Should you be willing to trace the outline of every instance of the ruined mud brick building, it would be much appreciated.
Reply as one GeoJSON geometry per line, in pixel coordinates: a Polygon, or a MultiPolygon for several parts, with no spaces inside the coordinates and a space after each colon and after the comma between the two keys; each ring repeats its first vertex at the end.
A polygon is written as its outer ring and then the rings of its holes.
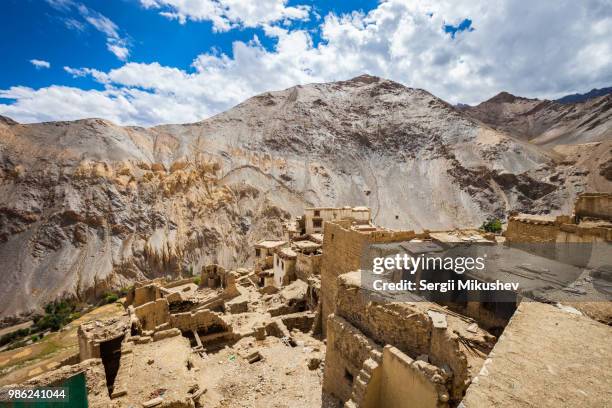
{"type": "Polygon", "coordinates": [[[321,207],[305,208],[303,219],[305,234],[322,233],[324,229],[324,222],[328,221],[351,220],[358,224],[369,224],[371,219],[371,210],[367,207],[345,207],[321,207]]]}
{"type": "Polygon", "coordinates": [[[262,240],[254,245],[255,268],[260,278],[260,285],[265,287],[274,286],[279,288],[293,281],[297,278],[306,281],[311,277],[320,275],[320,266],[322,258],[322,249],[324,225],[324,221],[346,221],[359,228],[368,229],[373,228],[371,221],[371,210],[366,207],[347,207],[326,207],[306,208],[303,215],[284,224],[283,229],[284,240],[262,240]]]}
{"type": "MultiPolygon", "coordinates": [[[[313,326],[318,298],[311,300],[312,290],[306,282],[298,280],[284,286],[275,294],[267,294],[258,286],[255,271],[246,269],[226,270],[218,265],[203,266],[199,287],[190,279],[167,282],[162,279],[137,283],[129,292],[125,301],[126,312],[122,317],[89,322],[80,326],[78,332],[79,352],[73,364],[39,376],[23,385],[30,387],[64,383],[77,375],[85,375],[89,406],[96,407],[152,406],[201,407],[207,375],[200,370],[210,362],[209,353],[215,353],[246,339],[247,353],[239,357],[251,363],[261,360],[260,353],[279,345],[290,350],[305,339],[321,348],[320,341],[308,336],[313,326]]],[[[323,358],[311,350],[312,356],[299,350],[305,360],[319,361],[323,358]]],[[[319,366],[313,363],[314,370],[319,366]]]]}
{"type": "MultiPolygon", "coordinates": [[[[505,240],[510,243],[549,243],[553,234],[556,242],[611,242],[610,194],[591,194],[579,198],[574,214],[550,220],[521,215],[511,216],[505,238],[475,230],[449,231],[392,231],[353,219],[324,222],[323,238],[316,234],[294,236],[290,242],[273,241],[260,246],[259,260],[273,268],[278,251],[289,249],[295,253],[293,272],[287,270],[278,287],[261,283],[261,268],[228,270],[217,264],[202,267],[199,286],[191,278],[170,282],[159,279],[139,283],[127,294],[123,317],[86,323],[78,328],[79,354],[65,365],[20,384],[25,387],[56,386],[80,376],[84,377],[89,407],[178,407],[225,406],[218,393],[229,390],[225,398],[237,397],[223,381],[242,375],[227,363],[236,361],[244,376],[239,381],[263,382],[262,372],[274,378],[274,385],[267,389],[272,398],[294,383],[284,365],[274,365],[281,356],[290,356],[301,378],[309,378],[310,393],[321,393],[327,407],[448,408],[515,407],[606,406],[610,399],[609,385],[612,381],[612,328],[606,320],[611,314],[601,308],[610,302],[548,304],[521,300],[519,295],[508,311],[487,307],[483,301],[458,304],[433,302],[415,294],[408,297],[370,290],[363,283],[362,267],[369,246],[385,247],[407,242],[402,248],[412,254],[439,250],[449,245],[464,242],[487,244],[505,240]]],[[[555,263],[556,252],[533,255],[555,263]]],[[[579,278],[591,287],[597,276],[579,278]]],[[[543,272],[532,267],[531,274],[543,272]]]]}
{"type": "MultiPolygon", "coordinates": [[[[347,407],[453,407],[530,407],[537,403],[543,406],[606,406],[611,395],[606,384],[611,381],[612,355],[609,301],[577,303],[572,306],[517,300],[510,310],[487,310],[484,302],[471,302],[470,307],[451,305],[442,306],[422,299],[394,299],[392,295],[373,292],[362,285],[360,269],[364,261],[363,255],[368,246],[404,241],[440,243],[474,239],[476,231],[435,232],[391,231],[385,230],[363,231],[349,222],[329,222],[325,224],[324,248],[321,272],[322,326],[327,338],[327,348],[323,392],[332,395],[347,407]],[[488,330],[501,323],[500,337],[493,336],[488,330]],[[594,306],[598,313],[589,309],[594,306]]],[[[610,242],[612,233],[610,194],[589,194],[578,198],[574,215],[559,217],[553,221],[527,216],[511,216],[506,237],[509,243],[586,242],[610,242]]],[[[584,282],[590,283],[594,278],[586,276],[584,282]]],[[[535,254],[539,258],[552,254],[535,254]]],[[[494,237],[480,236],[484,241],[494,237]]]]}
{"type": "Polygon", "coordinates": [[[554,217],[529,215],[516,215],[509,218],[507,230],[505,236],[509,241],[522,242],[537,242],[541,243],[552,242],[607,242],[612,241],[612,194],[608,193],[587,193],[578,197],[575,205],[574,214],[554,217]]]}

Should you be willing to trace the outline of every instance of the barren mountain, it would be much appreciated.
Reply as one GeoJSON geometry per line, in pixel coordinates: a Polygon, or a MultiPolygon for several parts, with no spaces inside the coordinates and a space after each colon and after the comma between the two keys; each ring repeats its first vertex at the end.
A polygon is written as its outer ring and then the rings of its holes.
{"type": "Polygon", "coordinates": [[[567,95],[555,100],[555,102],[566,104],[570,104],[574,103],[583,102],[598,97],[610,94],[612,94],[612,87],[605,87],[607,88],[593,89],[588,92],[581,94],[578,93],[567,95]]]}
{"type": "MultiPolygon", "coordinates": [[[[281,221],[302,213],[304,206],[370,205],[376,224],[393,228],[434,229],[477,226],[490,216],[504,218],[509,210],[570,213],[575,194],[587,190],[610,190],[611,171],[593,172],[593,166],[609,164],[610,146],[607,141],[560,154],[512,137],[513,132],[495,130],[425,91],[370,76],[361,76],[348,81],[300,86],[259,95],[219,115],[194,124],[157,126],[152,128],[122,127],[100,119],[21,125],[5,117],[0,122],[0,271],[3,283],[0,289],[0,317],[27,313],[60,296],[88,299],[146,276],[188,274],[205,263],[218,262],[230,268],[248,263],[251,244],[260,238],[280,236],[281,221]]],[[[602,114],[594,128],[610,127],[609,113],[598,100],[591,105],[602,114]]]]}
{"type": "Polygon", "coordinates": [[[517,138],[530,141],[535,144],[548,148],[563,144],[578,144],[603,141],[612,139],[612,94],[596,97],[577,103],[561,103],[547,100],[529,99],[515,96],[503,91],[494,97],[474,107],[462,106],[461,110],[469,116],[478,120],[494,128],[517,138]]]}

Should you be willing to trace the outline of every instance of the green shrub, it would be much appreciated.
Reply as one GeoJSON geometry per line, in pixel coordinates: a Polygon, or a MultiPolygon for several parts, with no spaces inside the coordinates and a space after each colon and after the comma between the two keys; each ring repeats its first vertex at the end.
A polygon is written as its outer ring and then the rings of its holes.
{"type": "Polygon", "coordinates": [[[195,284],[199,286],[201,282],[201,278],[202,277],[198,276],[194,278],[193,281],[195,284]]]}
{"type": "Polygon", "coordinates": [[[77,319],[81,317],[81,313],[79,312],[72,312],[69,317],[69,321],[72,321],[77,319]]]}
{"type": "Polygon", "coordinates": [[[105,303],[107,303],[107,304],[116,302],[118,299],[118,295],[114,293],[107,293],[105,297],[105,303]]]}
{"type": "Polygon", "coordinates": [[[75,308],[75,306],[66,301],[62,300],[47,304],[45,307],[45,315],[36,318],[34,323],[33,330],[34,332],[43,331],[49,329],[53,331],[57,331],[71,320],[71,316],[75,308]]]}
{"type": "Polygon", "coordinates": [[[500,220],[496,218],[492,219],[485,222],[481,225],[480,229],[491,233],[498,233],[502,231],[502,224],[500,220]]]}

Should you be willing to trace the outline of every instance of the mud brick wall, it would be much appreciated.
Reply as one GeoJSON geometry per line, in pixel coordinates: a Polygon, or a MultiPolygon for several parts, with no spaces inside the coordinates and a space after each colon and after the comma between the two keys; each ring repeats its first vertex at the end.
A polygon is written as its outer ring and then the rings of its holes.
{"type": "Polygon", "coordinates": [[[154,330],[156,326],[160,325],[169,321],[169,306],[166,299],[162,298],[153,302],[149,302],[135,308],[135,313],[139,320],[144,330],[154,330]]]}
{"type": "Polygon", "coordinates": [[[552,243],[556,241],[557,235],[559,231],[559,225],[553,222],[524,220],[515,218],[509,218],[507,229],[504,235],[509,242],[524,243],[543,243],[548,242],[552,243]]]}
{"type": "Polygon", "coordinates": [[[306,281],[313,275],[320,275],[321,267],[321,263],[323,255],[311,254],[306,254],[298,253],[296,261],[296,278],[306,281]]]}
{"type": "Polygon", "coordinates": [[[211,328],[222,328],[226,331],[231,331],[231,327],[220,317],[220,315],[207,309],[198,311],[173,314],[170,320],[171,326],[179,329],[184,332],[195,330],[206,331],[211,328]]]}
{"type": "MultiPolygon", "coordinates": [[[[350,229],[351,221],[339,221],[337,222],[326,222],[324,226],[323,255],[321,259],[321,279],[322,323],[326,322],[327,316],[334,312],[337,289],[337,277],[342,274],[360,269],[364,251],[369,244],[399,242],[412,239],[423,234],[417,234],[413,231],[381,231],[361,232],[350,229]]],[[[325,336],[326,328],[324,323],[322,329],[325,336]]]]}
{"type": "Polygon", "coordinates": [[[605,220],[612,221],[612,194],[606,193],[600,193],[598,194],[584,194],[579,197],[576,202],[574,211],[577,218],[590,217],[605,220]]]}
{"type": "Polygon", "coordinates": [[[343,318],[332,314],[327,320],[328,332],[324,374],[323,383],[323,392],[330,394],[343,401],[347,401],[351,396],[353,382],[357,377],[363,365],[363,362],[370,357],[370,351],[375,350],[382,351],[382,348],[376,344],[343,318]]]}

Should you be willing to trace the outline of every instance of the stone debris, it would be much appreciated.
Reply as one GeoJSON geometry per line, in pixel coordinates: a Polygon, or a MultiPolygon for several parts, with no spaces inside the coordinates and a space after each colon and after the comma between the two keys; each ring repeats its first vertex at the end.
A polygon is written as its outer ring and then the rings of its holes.
{"type": "Polygon", "coordinates": [[[162,404],[164,400],[160,397],[157,397],[142,403],[143,408],[151,408],[162,404]]]}
{"type": "Polygon", "coordinates": [[[446,317],[447,316],[443,313],[438,312],[433,310],[429,310],[427,313],[430,318],[431,318],[433,325],[434,328],[441,329],[445,329],[448,327],[446,317]]]}

